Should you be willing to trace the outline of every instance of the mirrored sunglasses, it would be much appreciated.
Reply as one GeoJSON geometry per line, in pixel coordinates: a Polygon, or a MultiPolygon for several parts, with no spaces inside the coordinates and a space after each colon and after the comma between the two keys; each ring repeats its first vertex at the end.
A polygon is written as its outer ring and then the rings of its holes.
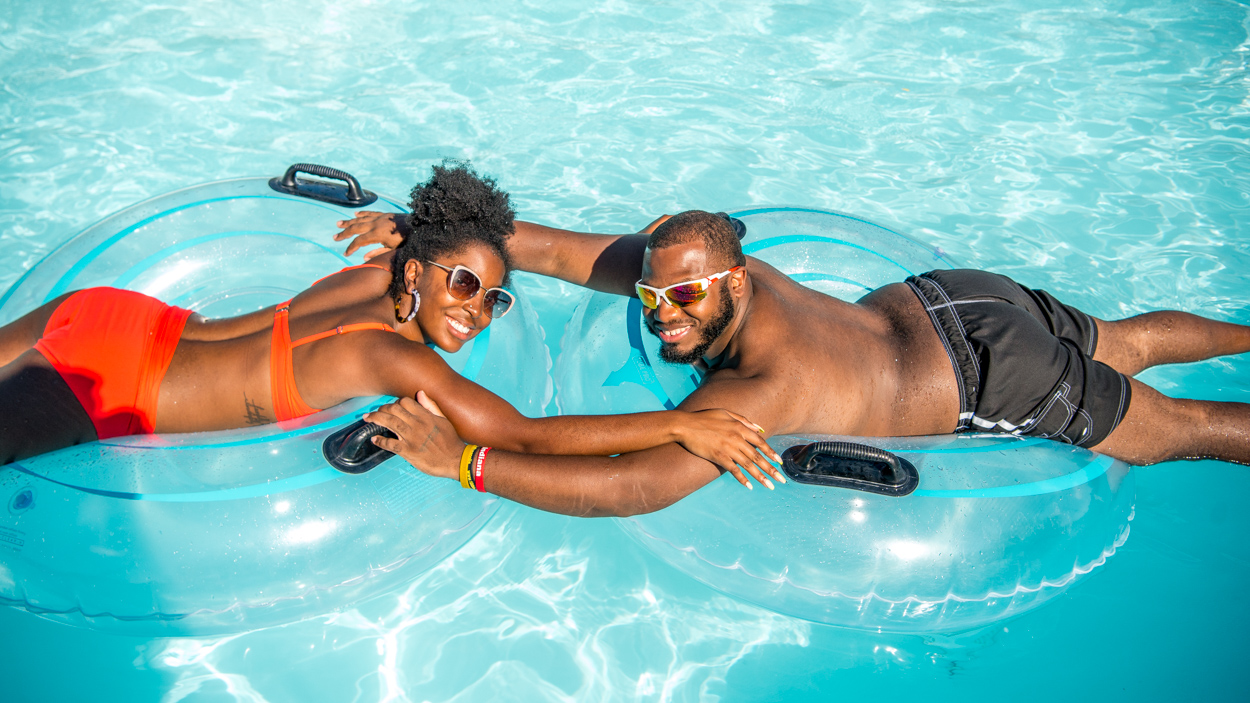
{"type": "Polygon", "coordinates": [[[644,306],[650,309],[658,308],[660,298],[665,300],[674,307],[683,308],[696,303],[704,299],[712,283],[725,277],[742,268],[742,266],[736,266],[728,270],[707,277],[675,284],[662,288],[657,288],[645,285],[640,279],[635,285],[637,295],[644,306]]]}

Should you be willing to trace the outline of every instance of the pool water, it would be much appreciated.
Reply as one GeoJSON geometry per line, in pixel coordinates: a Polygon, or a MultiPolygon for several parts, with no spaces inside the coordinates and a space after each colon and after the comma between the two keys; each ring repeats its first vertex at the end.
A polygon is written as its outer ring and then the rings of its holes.
{"type": "MultiPolygon", "coordinates": [[[[1169,307],[1250,324],[1250,72],[1250,10],[1238,2],[896,2],[416,3],[349,2],[84,3],[6,3],[0,14],[0,290],[56,246],[101,217],[141,199],[199,182],[243,175],[275,175],[297,160],[349,169],[373,190],[400,196],[442,156],[465,157],[509,190],[523,219],[602,232],[635,230],[662,212],[787,203],[848,211],[942,247],[954,260],[1011,275],[1105,318],[1169,307]]],[[[460,552],[399,592],[385,593],[349,612],[230,637],[143,639],[70,628],[0,608],[0,699],[18,701],[827,700],[924,696],[928,700],[1247,699],[1250,675],[1246,673],[1250,514],[1242,505],[1250,480],[1242,466],[1198,461],[1138,469],[1136,514],[1128,541],[1105,567],[1045,608],[980,631],[931,637],[867,633],[813,624],[732,600],[649,555],[609,520],[576,520],[511,505],[460,552]]],[[[1211,399],[1250,400],[1250,357],[1146,371],[1141,378],[1169,394],[1211,399]]],[[[524,286],[543,313],[553,354],[575,288],[526,276],[524,286]]]]}

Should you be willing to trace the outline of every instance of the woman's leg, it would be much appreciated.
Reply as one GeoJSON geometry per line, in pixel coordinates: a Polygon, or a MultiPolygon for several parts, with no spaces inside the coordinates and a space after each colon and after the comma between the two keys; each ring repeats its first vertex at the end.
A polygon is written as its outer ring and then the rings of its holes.
{"type": "Polygon", "coordinates": [[[33,347],[43,334],[49,319],[55,311],[72,293],[67,293],[39,307],[20,318],[0,328],[0,368],[8,364],[33,347]]]}
{"type": "Polygon", "coordinates": [[[15,359],[0,367],[0,445],[0,464],[6,463],[77,444],[97,440],[97,435],[92,421],[69,387],[48,361],[37,351],[29,348],[15,359]]]}
{"type": "Polygon", "coordinates": [[[1170,460],[1210,458],[1250,465],[1250,404],[1169,398],[1136,379],[1129,379],[1132,386],[1131,403],[1122,421],[1110,435],[1092,449],[1136,465],[1146,465],[1170,460]]]}
{"type": "Polygon", "coordinates": [[[1188,313],[1176,311],[1158,311],[1144,314],[1118,321],[1095,320],[1098,330],[1098,341],[1093,358],[1130,377],[1154,365],[1199,361],[1218,356],[1250,352],[1250,327],[1212,320],[1188,313]]]}

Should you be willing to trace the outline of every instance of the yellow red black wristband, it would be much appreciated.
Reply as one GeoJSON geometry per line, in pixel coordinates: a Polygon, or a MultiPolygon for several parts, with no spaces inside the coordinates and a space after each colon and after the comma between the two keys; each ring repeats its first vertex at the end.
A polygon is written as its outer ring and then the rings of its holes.
{"type": "Polygon", "coordinates": [[[467,489],[473,487],[472,478],[472,459],[475,452],[479,446],[470,444],[465,446],[461,456],[459,475],[461,486],[467,489]]]}
{"type": "Polygon", "coordinates": [[[477,452],[474,461],[473,486],[480,492],[485,492],[483,472],[485,459],[492,447],[481,447],[477,452]]]}

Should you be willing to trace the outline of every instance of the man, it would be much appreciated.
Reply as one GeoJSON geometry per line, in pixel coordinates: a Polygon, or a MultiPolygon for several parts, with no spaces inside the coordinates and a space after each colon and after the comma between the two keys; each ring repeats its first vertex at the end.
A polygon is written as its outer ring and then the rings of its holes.
{"type": "MultiPolygon", "coordinates": [[[[661,222],[650,235],[607,236],[579,234],[519,222],[509,247],[519,268],[612,293],[641,296],[649,329],[662,340],[662,355],[670,361],[703,363],[710,369],[699,388],[680,404],[682,409],[725,408],[757,421],[767,434],[816,433],[874,436],[929,435],[976,429],[1049,437],[1084,446],[1137,465],[1184,458],[1213,458],[1250,464],[1250,404],[1171,399],[1130,377],[1148,367],[1250,351],[1250,327],[1213,321],[1183,312],[1155,312],[1116,322],[1099,320],[1001,276],[978,271],[936,271],[882,287],[853,304],[804,288],[764,262],[744,257],[729,218],[691,210],[661,222]]],[[[719,476],[720,469],[672,444],[611,458],[537,456],[491,451],[483,473],[488,491],[541,509],[575,515],[630,515],[664,508],[719,476]]],[[[393,430],[400,439],[377,438],[380,447],[400,454],[426,473],[453,478],[464,446],[446,421],[409,399],[379,410],[368,418],[393,430]]],[[[398,242],[391,227],[364,221],[347,226],[338,238],[361,234],[353,249],[366,242],[398,242]]],[[[760,466],[746,465],[747,472],[771,487],[760,466]]],[[[746,482],[737,467],[723,467],[746,482]]]]}

